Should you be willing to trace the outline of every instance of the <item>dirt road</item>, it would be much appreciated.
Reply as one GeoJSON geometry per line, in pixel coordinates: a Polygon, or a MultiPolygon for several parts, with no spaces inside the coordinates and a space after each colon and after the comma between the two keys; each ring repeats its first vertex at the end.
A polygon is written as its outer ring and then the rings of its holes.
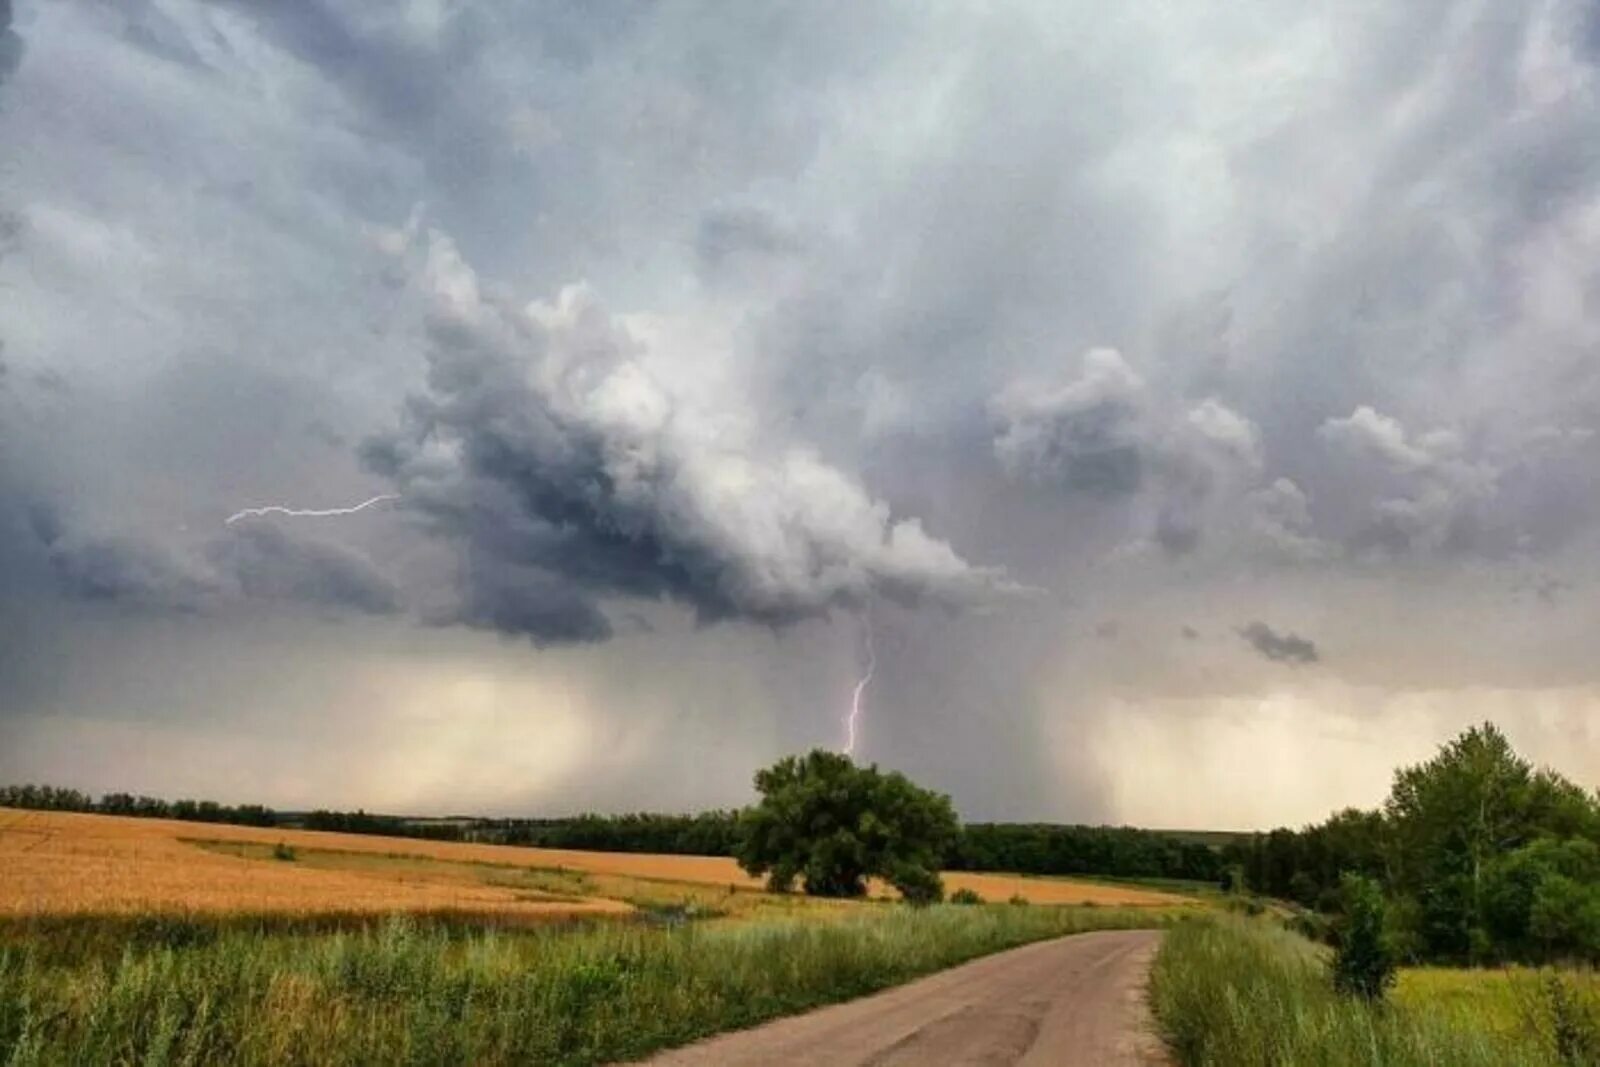
{"type": "Polygon", "coordinates": [[[1104,931],[1038,943],[985,958],[879,994],[709,1040],[647,1061],[657,1067],[728,1067],[777,1064],[882,1067],[945,1065],[1048,1067],[1142,1067],[1166,1063],[1160,1043],[1151,1033],[1141,990],[1160,935],[1153,931],[1104,931]]]}

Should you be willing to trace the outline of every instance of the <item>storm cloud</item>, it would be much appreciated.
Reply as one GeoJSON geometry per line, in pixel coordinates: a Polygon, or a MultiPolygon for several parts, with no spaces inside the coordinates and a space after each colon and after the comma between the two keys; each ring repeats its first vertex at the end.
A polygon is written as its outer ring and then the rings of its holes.
{"type": "Polygon", "coordinates": [[[1381,795],[1394,758],[1418,758],[1461,723],[1495,715],[1519,745],[1586,781],[1600,775],[1600,677],[1593,654],[1600,566],[1600,25],[1586,1],[1162,8],[1016,0],[985,6],[858,3],[822,19],[804,5],[736,4],[711,20],[693,5],[130,1],[103,5],[0,0],[0,343],[0,776],[296,805],[517,811],[741,803],[752,766],[794,749],[836,744],[869,618],[879,659],[859,751],[951,793],[967,816],[1241,824],[1306,819],[1381,795]],[[354,515],[224,521],[251,504],[326,509],[392,492],[401,499],[354,515]],[[1228,777],[1241,751],[1278,777],[1249,791],[1228,777]],[[296,784],[241,767],[303,767],[296,784]],[[1364,745],[1378,719],[1395,744],[1364,745]]]}
{"type": "Polygon", "coordinates": [[[581,285],[564,289],[555,303],[516,308],[481,297],[477,277],[447,238],[436,233],[428,239],[422,283],[429,301],[429,392],[409,398],[400,430],[368,441],[364,452],[375,471],[392,479],[409,506],[425,514],[431,532],[457,543],[469,560],[462,619],[547,641],[608,637],[595,597],[619,596],[680,601],[705,622],[738,618],[779,626],[881,596],[905,604],[973,605],[1001,593],[1007,585],[997,571],[972,567],[913,518],[896,518],[853,479],[803,447],[760,441],[738,413],[697,410],[675,395],[647,364],[645,347],[581,285]]]}

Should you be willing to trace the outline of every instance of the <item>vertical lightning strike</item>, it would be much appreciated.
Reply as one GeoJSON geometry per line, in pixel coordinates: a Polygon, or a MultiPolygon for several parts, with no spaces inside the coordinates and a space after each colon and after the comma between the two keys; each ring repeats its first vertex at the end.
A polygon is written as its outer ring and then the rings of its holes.
{"type": "Polygon", "coordinates": [[[399,499],[399,494],[388,493],[375,496],[367,500],[351,506],[322,509],[305,509],[276,505],[244,508],[224,520],[224,525],[231,525],[242,519],[277,514],[289,517],[330,517],[354,514],[383,502],[399,499]]]}
{"type": "Polygon", "coordinates": [[[846,718],[847,738],[842,750],[845,755],[853,755],[857,739],[857,724],[862,708],[862,698],[875,673],[876,663],[870,614],[864,615],[864,637],[868,660],[866,672],[858,681],[854,687],[850,709],[846,718]]]}

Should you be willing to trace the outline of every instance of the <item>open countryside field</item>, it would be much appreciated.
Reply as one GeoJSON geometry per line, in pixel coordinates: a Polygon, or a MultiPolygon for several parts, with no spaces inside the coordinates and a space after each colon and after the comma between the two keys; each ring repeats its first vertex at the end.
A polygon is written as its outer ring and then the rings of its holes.
{"type": "MultiPolygon", "coordinates": [[[[66,812],[27,812],[0,808],[0,915],[20,916],[164,911],[321,914],[341,913],[440,912],[530,921],[626,913],[641,907],[690,905],[717,913],[849,907],[845,904],[769,894],[729,858],[571,851],[145,819],[66,812]],[[274,858],[279,844],[292,852],[293,860],[274,858]]],[[[970,889],[993,903],[1019,897],[1032,903],[1165,908],[1190,903],[1186,897],[1141,888],[985,873],[953,872],[945,876],[948,890],[970,889]]]]}

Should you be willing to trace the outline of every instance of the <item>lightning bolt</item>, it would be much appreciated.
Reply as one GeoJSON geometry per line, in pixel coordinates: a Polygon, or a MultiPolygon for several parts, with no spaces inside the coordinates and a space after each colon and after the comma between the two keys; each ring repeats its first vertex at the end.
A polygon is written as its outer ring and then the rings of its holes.
{"type": "Polygon", "coordinates": [[[864,637],[868,660],[866,671],[856,684],[853,691],[850,709],[846,718],[846,741],[842,750],[845,755],[853,755],[857,739],[857,726],[862,708],[862,700],[865,690],[872,680],[875,672],[876,663],[870,614],[864,616],[864,637]]]}
{"type": "Polygon", "coordinates": [[[244,508],[225,519],[226,526],[247,518],[262,517],[275,514],[290,517],[330,517],[354,514],[383,502],[400,499],[399,494],[388,493],[375,496],[352,506],[321,509],[310,509],[294,508],[278,505],[244,508]]]}

